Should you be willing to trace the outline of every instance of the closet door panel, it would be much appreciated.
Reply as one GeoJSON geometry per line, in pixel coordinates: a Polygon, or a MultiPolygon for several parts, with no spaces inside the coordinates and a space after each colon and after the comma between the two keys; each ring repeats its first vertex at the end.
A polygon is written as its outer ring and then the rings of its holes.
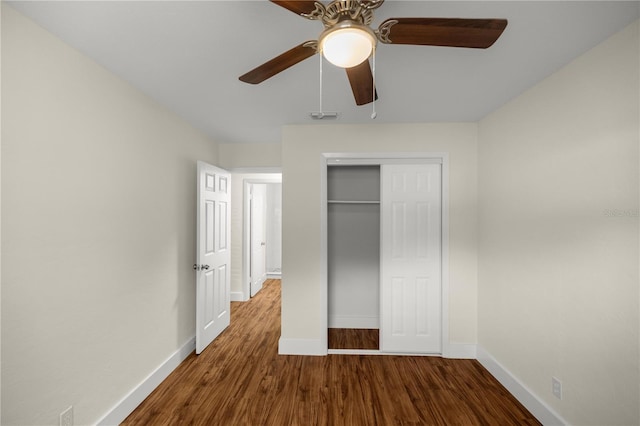
{"type": "Polygon", "coordinates": [[[438,163],[417,165],[383,165],[381,172],[381,329],[380,333],[381,351],[393,352],[441,353],[441,167],[438,163]]]}
{"type": "Polygon", "coordinates": [[[392,245],[391,249],[392,253],[392,257],[398,261],[400,261],[405,258],[405,252],[407,232],[406,231],[407,222],[406,211],[406,203],[402,202],[394,202],[391,206],[391,212],[390,225],[391,239],[392,245]]]}

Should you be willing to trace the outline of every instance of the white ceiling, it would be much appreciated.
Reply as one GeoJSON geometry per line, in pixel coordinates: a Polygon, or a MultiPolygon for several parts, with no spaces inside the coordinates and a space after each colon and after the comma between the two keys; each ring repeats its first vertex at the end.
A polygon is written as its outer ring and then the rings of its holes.
{"type": "MultiPolygon", "coordinates": [[[[10,2],[14,7],[69,44],[95,60],[220,142],[279,142],[282,124],[318,123],[309,117],[310,112],[319,110],[319,59],[315,56],[256,86],[238,81],[240,75],[304,41],[316,39],[322,28],[320,22],[307,20],[268,1],[236,1],[82,1],[10,2]]],[[[510,21],[501,38],[488,50],[396,45],[379,45],[376,60],[377,122],[445,122],[476,121],[535,84],[579,55],[638,18],[640,2],[578,1],[387,1],[375,13],[374,28],[389,17],[429,17],[504,18],[510,21]]],[[[356,106],[344,71],[325,62],[323,73],[323,106],[325,111],[337,111],[341,115],[330,123],[371,123],[371,106],[356,106]]]]}

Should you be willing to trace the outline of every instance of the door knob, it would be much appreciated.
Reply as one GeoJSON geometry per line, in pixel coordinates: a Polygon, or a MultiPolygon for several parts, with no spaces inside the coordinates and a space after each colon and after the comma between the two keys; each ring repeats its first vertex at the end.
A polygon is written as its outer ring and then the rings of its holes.
{"type": "Polygon", "coordinates": [[[210,266],[205,264],[203,265],[194,264],[193,267],[193,269],[197,271],[202,270],[207,270],[211,267],[210,266]]]}

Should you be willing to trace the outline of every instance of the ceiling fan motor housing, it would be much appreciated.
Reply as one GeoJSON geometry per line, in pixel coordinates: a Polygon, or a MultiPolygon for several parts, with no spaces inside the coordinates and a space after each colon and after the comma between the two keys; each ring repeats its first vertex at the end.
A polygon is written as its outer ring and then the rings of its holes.
{"type": "Polygon", "coordinates": [[[363,25],[367,26],[371,24],[373,20],[373,9],[368,5],[372,2],[364,2],[357,0],[334,0],[326,7],[321,19],[326,27],[330,27],[335,25],[340,22],[347,20],[357,22],[363,25]]]}

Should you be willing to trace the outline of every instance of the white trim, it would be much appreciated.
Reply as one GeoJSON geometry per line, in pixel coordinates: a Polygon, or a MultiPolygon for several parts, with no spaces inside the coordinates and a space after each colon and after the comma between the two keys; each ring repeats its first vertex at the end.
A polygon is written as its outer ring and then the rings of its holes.
{"type": "MultiPolygon", "coordinates": [[[[441,204],[441,299],[442,303],[441,310],[442,345],[441,345],[443,357],[450,357],[455,358],[458,356],[452,354],[452,347],[456,345],[449,342],[449,297],[450,293],[449,280],[449,157],[447,153],[441,153],[442,164],[441,171],[441,195],[442,197],[441,204]]],[[[473,348],[475,358],[475,347],[474,350],[473,348]]]]}
{"type": "Polygon", "coordinates": [[[232,168],[227,170],[233,173],[246,174],[252,174],[250,173],[259,174],[282,173],[282,167],[240,167],[238,168],[232,168]]]}
{"type": "Polygon", "coordinates": [[[323,356],[327,355],[327,347],[323,343],[322,339],[300,339],[282,338],[279,339],[279,346],[278,351],[279,355],[310,355],[323,356]]]}
{"type": "Polygon", "coordinates": [[[442,294],[441,307],[441,345],[442,353],[438,354],[444,357],[459,358],[467,358],[475,349],[469,348],[461,349],[453,347],[449,342],[449,197],[449,154],[445,152],[354,152],[349,153],[321,153],[320,158],[321,163],[320,172],[320,192],[321,202],[320,219],[321,245],[320,268],[321,273],[320,296],[320,326],[325,346],[328,351],[328,271],[328,237],[327,222],[328,218],[327,173],[327,166],[339,164],[352,165],[408,164],[442,163],[441,173],[442,197],[441,214],[441,281],[442,294]]]}
{"type": "Polygon", "coordinates": [[[328,317],[328,328],[335,328],[358,329],[378,329],[380,325],[378,316],[343,316],[333,315],[328,317]]]}
{"type": "Polygon", "coordinates": [[[321,200],[320,211],[320,280],[318,299],[320,302],[320,334],[322,342],[322,346],[328,351],[329,342],[328,341],[328,245],[328,183],[327,156],[320,155],[320,196],[321,200]]]}
{"type": "Polygon", "coordinates": [[[477,345],[473,344],[449,343],[444,343],[443,350],[442,358],[455,359],[477,359],[477,345]]]}
{"type": "Polygon", "coordinates": [[[527,387],[515,376],[498,362],[485,349],[478,345],[477,348],[477,359],[499,382],[545,426],[556,425],[564,425],[568,424],[565,420],[550,407],[546,403],[527,387]]]}
{"type": "Polygon", "coordinates": [[[379,350],[369,349],[370,350],[362,349],[328,349],[328,354],[331,355],[337,354],[342,355],[387,355],[387,353],[383,353],[379,350]]]}
{"type": "Polygon", "coordinates": [[[138,385],[133,389],[95,424],[100,425],[118,425],[127,418],[138,406],[142,401],[150,395],[153,390],[177,368],[179,364],[195,351],[195,336],[187,341],[184,345],[175,352],[138,385]]]}
{"type": "Polygon", "coordinates": [[[329,349],[327,354],[352,355],[386,355],[401,356],[424,357],[439,357],[442,356],[438,353],[414,353],[392,352],[386,352],[379,350],[355,349],[329,349]]]}
{"type": "Polygon", "coordinates": [[[448,156],[448,153],[442,152],[354,152],[349,153],[323,153],[322,155],[326,160],[326,164],[335,165],[371,165],[394,164],[425,164],[442,163],[443,159],[448,156]]]}
{"type": "Polygon", "coordinates": [[[231,292],[230,295],[230,301],[235,302],[241,302],[248,301],[249,299],[247,296],[246,298],[244,292],[231,292]]]}

